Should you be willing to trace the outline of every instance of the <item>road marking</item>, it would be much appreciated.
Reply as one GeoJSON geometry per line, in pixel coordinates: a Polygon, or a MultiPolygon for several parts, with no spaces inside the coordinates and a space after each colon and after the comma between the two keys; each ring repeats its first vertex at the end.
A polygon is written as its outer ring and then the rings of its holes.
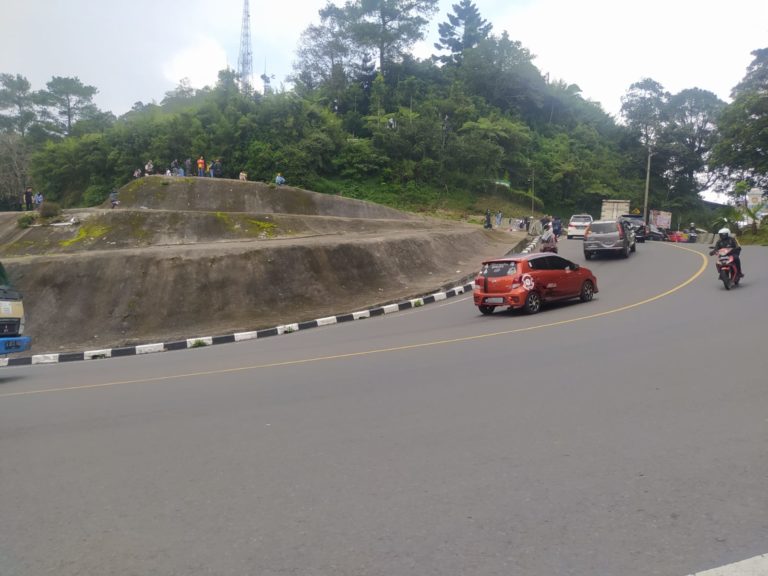
{"type": "Polygon", "coordinates": [[[699,256],[702,260],[702,264],[696,273],[683,282],[666,291],[641,301],[605,311],[584,316],[526,327],[489,333],[400,346],[333,355],[244,366],[139,379],[117,381],[15,392],[0,393],[0,398],[33,395],[54,392],[60,392],[110,387],[131,384],[153,383],[186,378],[226,374],[262,369],[305,364],[317,362],[420,349],[442,345],[467,342],[526,332],[570,324],[577,322],[594,319],[622,312],[648,304],[677,292],[697,279],[707,268],[708,263],[705,255],[689,248],[679,247],[699,256]]]}
{"type": "Polygon", "coordinates": [[[768,575],[768,555],[760,555],[749,559],[705,571],[695,573],[688,576],[764,576],[768,575]]]}

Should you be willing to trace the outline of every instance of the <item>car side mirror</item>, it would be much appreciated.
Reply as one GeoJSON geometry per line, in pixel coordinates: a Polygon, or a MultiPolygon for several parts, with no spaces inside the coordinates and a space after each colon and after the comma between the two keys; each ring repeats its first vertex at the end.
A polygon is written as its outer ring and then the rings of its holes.
{"type": "Polygon", "coordinates": [[[567,267],[568,270],[574,271],[578,270],[580,267],[578,264],[574,263],[570,263],[567,267]]]}

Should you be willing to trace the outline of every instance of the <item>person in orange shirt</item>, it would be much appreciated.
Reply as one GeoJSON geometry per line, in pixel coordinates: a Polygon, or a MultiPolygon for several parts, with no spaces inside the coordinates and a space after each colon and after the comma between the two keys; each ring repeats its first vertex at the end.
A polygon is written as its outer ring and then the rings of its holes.
{"type": "Polygon", "coordinates": [[[206,164],[204,157],[201,155],[198,159],[196,165],[197,163],[198,176],[205,176],[206,164]]]}

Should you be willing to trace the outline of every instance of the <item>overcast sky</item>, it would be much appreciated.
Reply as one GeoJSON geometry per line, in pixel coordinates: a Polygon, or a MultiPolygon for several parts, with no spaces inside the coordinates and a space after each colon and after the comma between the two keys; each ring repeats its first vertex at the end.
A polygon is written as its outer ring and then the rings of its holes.
{"type": "MultiPolygon", "coordinates": [[[[618,115],[622,96],[633,82],[650,76],[672,93],[694,87],[709,90],[728,102],[731,88],[741,80],[756,48],[768,47],[768,0],[730,0],[726,2],[696,0],[474,0],[481,16],[492,23],[496,34],[506,31],[536,56],[534,63],[551,79],[579,85],[585,98],[599,102],[608,113],[618,115]]],[[[121,116],[136,102],[158,102],[186,76],[196,88],[215,83],[218,70],[237,66],[243,6],[243,0],[4,0],[0,41],[0,72],[27,76],[34,89],[41,89],[52,76],[74,76],[100,90],[94,101],[102,108],[121,116]]],[[[275,77],[273,85],[278,87],[291,72],[299,37],[309,24],[320,22],[318,12],[326,0],[250,0],[252,49],[255,77],[266,71],[275,77]]],[[[419,58],[432,54],[438,23],[443,22],[457,0],[441,0],[440,9],[429,27],[429,39],[414,51],[419,58]]]]}

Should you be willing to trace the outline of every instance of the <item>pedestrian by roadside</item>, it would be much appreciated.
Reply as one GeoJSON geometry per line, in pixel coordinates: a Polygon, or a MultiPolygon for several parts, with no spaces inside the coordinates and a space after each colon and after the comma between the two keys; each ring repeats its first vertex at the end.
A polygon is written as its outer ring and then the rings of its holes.
{"type": "Polygon", "coordinates": [[[205,174],[206,163],[204,157],[201,155],[198,159],[196,163],[197,169],[197,175],[200,177],[204,176],[205,174]]]}
{"type": "Polygon", "coordinates": [[[189,176],[193,175],[192,174],[192,162],[191,158],[188,157],[184,162],[184,166],[185,174],[189,176]]]}
{"type": "Polygon", "coordinates": [[[44,200],[43,196],[41,192],[37,192],[34,196],[34,203],[35,209],[39,211],[40,207],[42,204],[44,200]]]}

